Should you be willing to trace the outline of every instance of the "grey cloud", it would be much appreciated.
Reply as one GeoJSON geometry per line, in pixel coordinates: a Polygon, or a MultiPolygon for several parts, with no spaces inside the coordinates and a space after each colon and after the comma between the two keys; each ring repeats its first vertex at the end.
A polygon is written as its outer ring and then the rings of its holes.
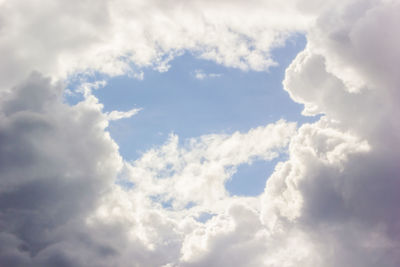
{"type": "Polygon", "coordinates": [[[395,22],[399,6],[393,1],[354,1],[348,5],[335,7],[321,14],[310,32],[306,50],[299,54],[287,71],[284,84],[293,99],[305,105],[305,112],[311,114],[326,114],[318,123],[302,126],[297,137],[292,141],[290,151],[291,159],[279,167],[267,183],[265,197],[265,216],[275,213],[276,222],[265,217],[265,221],[273,227],[281,226],[288,231],[295,229],[303,231],[310,239],[305,242],[312,245],[308,250],[312,258],[320,258],[320,263],[313,264],[306,260],[310,266],[399,266],[400,259],[396,251],[399,247],[399,216],[398,203],[400,176],[397,160],[399,156],[398,145],[400,139],[398,133],[398,93],[391,88],[399,86],[392,59],[397,57],[398,49],[393,47],[387,37],[376,42],[375,25],[396,32],[395,22]]]}
{"type": "MultiPolygon", "coordinates": [[[[31,265],[30,259],[34,259],[44,249],[62,241],[70,233],[59,231],[62,227],[76,221],[81,223],[80,227],[84,227],[83,217],[95,207],[100,193],[106,190],[118,170],[121,161],[115,144],[104,131],[106,121],[97,104],[85,107],[83,102],[80,106],[70,107],[62,103],[61,87],[51,85],[50,80],[42,77],[39,73],[34,73],[23,83],[15,88],[2,99],[0,136],[1,140],[0,157],[1,186],[0,195],[1,227],[4,234],[4,242],[15,243],[16,250],[1,256],[2,265],[14,261],[18,263],[19,259],[27,265],[31,265]]],[[[61,266],[63,262],[48,258],[61,266]]]]}

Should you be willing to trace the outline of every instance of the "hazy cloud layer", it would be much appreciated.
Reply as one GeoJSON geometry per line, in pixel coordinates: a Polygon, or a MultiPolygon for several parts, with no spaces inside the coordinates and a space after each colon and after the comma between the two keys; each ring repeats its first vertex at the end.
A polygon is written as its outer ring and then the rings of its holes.
{"type": "Polygon", "coordinates": [[[318,1],[168,1],[0,1],[0,266],[254,266],[281,267],[308,266],[399,267],[400,199],[400,123],[397,117],[400,107],[398,64],[400,60],[400,3],[391,0],[318,1]],[[108,121],[132,116],[140,110],[103,112],[101,103],[91,93],[104,82],[82,84],[80,90],[85,99],[74,106],[63,103],[65,79],[73,75],[99,71],[110,75],[129,74],[141,77],[140,67],[149,66],[166,71],[169,59],[185,50],[225,65],[244,69],[265,70],[274,65],[270,49],[283,44],[290,34],[301,31],[307,35],[307,46],[288,67],[283,85],[293,100],[303,104],[305,115],[323,114],[318,122],[296,128],[296,124],[282,121],[231,135],[207,135],[182,142],[174,135],[162,146],[148,151],[137,161],[125,162],[119,154],[117,145],[107,133],[108,121]],[[232,197],[225,191],[224,183],[233,175],[238,165],[257,159],[270,160],[285,152],[290,158],[278,164],[266,184],[264,193],[257,197],[232,197]]]}

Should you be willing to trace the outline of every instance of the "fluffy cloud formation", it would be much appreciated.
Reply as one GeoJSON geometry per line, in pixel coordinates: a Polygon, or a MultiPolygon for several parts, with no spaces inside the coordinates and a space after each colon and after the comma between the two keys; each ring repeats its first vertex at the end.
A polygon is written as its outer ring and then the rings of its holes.
{"type": "Polygon", "coordinates": [[[295,133],[295,124],[289,124],[279,120],[277,123],[253,129],[244,134],[237,132],[231,135],[206,135],[198,139],[194,138],[186,141],[186,147],[179,146],[177,135],[172,135],[167,143],[159,149],[146,152],[142,157],[131,164],[127,167],[129,182],[135,183],[135,189],[139,192],[161,197],[165,202],[172,201],[171,205],[182,208],[190,204],[203,204],[215,207],[217,202],[226,198],[227,194],[224,184],[234,173],[240,164],[250,164],[254,159],[265,160],[270,160],[277,157],[287,145],[291,136],[295,133]]]}
{"type": "Polygon", "coordinates": [[[65,78],[77,72],[89,72],[98,71],[111,75],[127,73],[137,76],[137,67],[152,67],[164,71],[168,69],[168,61],[184,50],[189,50],[198,55],[225,65],[245,69],[264,70],[275,64],[270,55],[270,50],[274,47],[281,46],[290,33],[305,29],[308,18],[297,12],[295,7],[296,1],[285,3],[278,1],[219,1],[215,3],[211,1],[161,1],[157,0],[145,1],[111,0],[89,1],[30,1],[18,0],[0,2],[0,52],[3,56],[0,65],[0,86],[8,87],[25,78],[33,69],[57,78],[65,78]]]}
{"type": "Polygon", "coordinates": [[[400,170],[397,162],[400,157],[399,78],[397,65],[400,60],[399,27],[400,4],[396,1],[382,0],[325,1],[323,5],[313,1],[189,1],[81,1],[32,1],[0,1],[1,103],[0,112],[0,266],[243,266],[328,266],[382,266],[395,267],[400,265],[400,210],[400,170]],[[135,162],[124,162],[118,152],[118,147],[106,131],[108,121],[134,115],[138,110],[105,113],[91,90],[103,85],[101,81],[80,86],[85,99],[73,106],[63,103],[64,82],[67,77],[81,73],[100,72],[111,75],[124,74],[140,75],[140,67],[150,66],[165,72],[172,57],[186,50],[228,66],[245,69],[264,70],[272,66],[271,49],[282,44],[290,33],[304,31],[308,41],[306,49],[299,54],[286,71],[284,87],[294,101],[304,104],[304,115],[323,114],[318,122],[299,127],[283,121],[232,135],[210,135],[192,139],[181,145],[174,134],[164,146],[149,151],[135,162]],[[233,197],[226,192],[224,185],[239,165],[258,159],[269,160],[288,150],[288,161],[278,163],[260,197],[233,197]]]}
{"type": "Polygon", "coordinates": [[[1,194],[1,216],[0,223],[2,231],[0,259],[1,265],[10,266],[74,265],[73,262],[65,261],[63,255],[74,252],[68,249],[62,250],[63,245],[70,246],[67,240],[79,238],[79,231],[70,231],[69,227],[76,230],[73,225],[81,223],[84,215],[97,206],[98,195],[108,188],[122,167],[122,160],[118,153],[118,147],[104,130],[107,125],[107,120],[101,112],[101,105],[94,101],[87,100],[73,107],[62,103],[62,86],[53,85],[39,74],[34,73],[27,80],[13,88],[11,93],[3,94],[1,108],[1,194]]]}

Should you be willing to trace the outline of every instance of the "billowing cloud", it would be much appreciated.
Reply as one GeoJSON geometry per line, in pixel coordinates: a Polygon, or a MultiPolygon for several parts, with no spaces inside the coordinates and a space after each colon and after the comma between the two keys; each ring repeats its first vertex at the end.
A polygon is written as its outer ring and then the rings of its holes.
{"type": "Polygon", "coordinates": [[[122,165],[122,160],[118,153],[118,147],[104,130],[107,125],[106,117],[101,113],[101,105],[93,101],[84,101],[72,107],[62,103],[62,85],[52,85],[49,79],[43,77],[39,74],[35,73],[18,85],[9,93],[2,96],[1,107],[1,168],[1,210],[2,246],[7,248],[0,252],[0,265],[15,266],[27,266],[35,263],[53,265],[59,260],[64,261],[63,254],[74,252],[58,251],[54,254],[49,252],[61,247],[67,239],[78,238],[78,231],[72,231],[77,237],[70,236],[71,229],[79,230],[74,225],[82,223],[83,216],[96,207],[99,194],[109,187],[122,165]]]}
{"type": "Polygon", "coordinates": [[[353,266],[400,266],[400,226],[400,170],[398,161],[400,157],[399,86],[398,63],[400,58],[399,31],[400,6],[397,1],[379,0],[325,1],[323,5],[314,1],[164,1],[0,1],[0,206],[0,266],[11,266],[286,266],[353,266]],[[185,50],[227,66],[244,69],[265,70],[275,64],[271,55],[272,48],[282,45],[294,32],[303,32],[307,38],[307,46],[287,68],[283,85],[293,100],[304,105],[304,115],[321,115],[317,122],[296,127],[294,123],[280,121],[242,133],[208,135],[179,142],[179,137],[173,134],[165,145],[148,151],[134,162],[124,162],[107,130],[108,121],[133,116],[138,110],[105,112],[91,91],[105,84],[101,81],[81,84],[80,91],[85,98],[74,106],[62,102],[66,81],[69,77],[99,72],[109,75],[126,74],[141,77],[141,67],[150,67],[163,71],[168,70],[168,61],[185,50]],[[256,159],[271,160],[281,153],[288,153],[288,160],[278,163],[260,197],[231,197],[223,186],[239,166],[256,159]]]}
{"type": "Polygon", "coordinates": [[[223,184],[233,175],[238,165],[251,163],[254,159],[269,160],[277,157],[287,145],[295,130],[295,125],[286,123],[282,120],[276,123],[253,129],[244,134],[237,132],[231,135],[207,135],[200,138],[187,140],[185,147],[178,146],[178,139],[177,135],[172,135],[167,143],[159,149],[146,152],[142,157],[128,166],[129,181],[134,183],[139,192],[162,197],[164,201],[172,201],[172,206],[184,207],[192,203],[206,203],[207,206],[216,205],[217,201],[226,198],[227,193],[223,184]]]}
{"type": "Polygon", "coordinates": [[[189,50],[201,57],[213,60],[224,65],[246,69],[264,70],[275,64],[269,53],[272,48],[282,45],[291,32],[304,30],[309,19],[296,11],[294,0],[284,4],[279,1],[220,1],[216,3],[209,1],[161,1],[157,0],[145,1],[109,0],[93,1],[28,1],[19,0],[1,2],[0,19],[0,52],[3,56],[0,66],[0,86],[8,87],[27,76],[33,69],[50,75],[56,78],[65,78],[78,72],[101,72],[111,75],[127,73],[138,74],[133,65],[140,67],[149,66],[164,71],[168,69],[168,61],[185,50],[189,50]]]}

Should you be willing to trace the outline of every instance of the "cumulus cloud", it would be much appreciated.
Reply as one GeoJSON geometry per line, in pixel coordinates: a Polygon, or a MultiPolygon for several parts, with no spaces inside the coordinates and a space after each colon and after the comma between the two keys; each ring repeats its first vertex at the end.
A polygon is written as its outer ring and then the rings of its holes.
{"type": "Polygon", "coordinates": [[[235,132],[231,135],[209,135],[203,136],[198,139],[194,138],[186,141],[186,145],[180,147],[178,136],[172,135],[167,143],[159,149],[148,151],[139,159],[127,166],[129,173],[129,181],[134,183],[138,192],[161,197],[164,202],[173,201],[170,203],[173,207],[182,208],[190,204],[205,204],[207,208],[213,205],[216,209],[218,200],[224,200],[227,196],[224,184],[235,172],[238,165],[251,163],[254,159],[265,160],[270,160],[277,157],[283,152],[295,130],[295,124],[278,121],[277,123],[253,129],[246,133],[235,132]]]}
{"type": "Polygon", "coordinates": [[[1,189],[0,193],[1,211],[2,246],[7,248],[0,253],[1,265],[15,266],[52,265],[60,261],[74,265],[67,254],[74,254],[74,251],[63,251],[59,248],[73,246],[67,241],[72,238],[70,228],[74,229],[78,238],[78,229],[74,226],[81,224],[83,216],[96,207],[98,195],[109,187],[122,165],[122,160],[118,153],[118,147],[104,130],[107,125],[107,120],[101,112],[101,105],[95,102],[85,101],[72,107],[62,103],[62,86],[52,85],[50,79],[44,78],[39,73],[35,73],[13,89],[11,93],[3,95],[1,102],[1,168],[1,189]]]}
{"type": "MultiPolygon", "coordinates": [[[[391,1],[356,1],[350,5],[333,8],[319,17],[308,36],[308,44],[306,50],[300,53],[287,70],[284,86],[294,100],[305,105],[304,113],[310,115],[321,113],[325,115],[318,123],[302,126],[297,137],[290,144],[290,160],[278,166],[276,171],[266,183],[264,221],[273,228],[277,227],[285,229],[302,229],[316,246],[308,252],[319,257],[321,261],[317,266],[398,266],[399,259],[395,251],[399,244],[398,227],[397,209],[394,205],[397,201],[397,191],[400,175],[395,162],[399,151],[391,148],[399,142],[398,130],[399,125],[394,115],[397,109],[397,93],[391,89],[396,83],[396,76],[387,75],[392,71],[391,59],[375,58],[376,54],[397,56],[398,50],[382,46],[372,46],[366,51],[363,43],[358,40],[371,38],[371,22],[384,15],[386,21],[392,21],[396,19],[394,14],[399,11],[399,5],[391,1]],[[377,70],[381,64],[385,65],[385,73],[382,77],[377,70]]],[[[383,28],[397,31],[393,24],[387,23],[383,28]]],[[[307,260],[307,265],[314,265],[307,260]]]]}
{"type": "Polygon", "coordinates": [[[399,266],[400,230],[400,171],[397,161],[400,157],[399,86],[399,2],[389,0],[326,1],[322,4],[310,0],[288,1],[145,1],[18,1],[0,1],[0,162],[0,265],[9,266],[280,266],[357,266],[399,266]],[[317,122],[296,127],[294,123],[280,121],[242,133],[207,135],[181,142],[175,134],[163,146],[147,151],[135,162],[124,162],[118,151],[118,147],[106,130],[110,120],[130,117],[140,110],[102,112],[102,105],[91,92],[106,82],[82,83],[79,90],[85,98],[74,106],[62,102],[66,79],[74,75],[90,75],[94,73],[140,75],[140,67],[151,67],[163,71],[168,70],[168,61],[185,51],[227,66],[244,69],[265,70],[276,64],[271,55],[272,49],[283,44],[293,32],[304,32],[307,38],[307,46],[288,67],[283,84],[292,99],[304,105],[304,115],[322,115],[317,122]],[[256,159],[271,160],[281,153],[288,153],[288,160],[278,163],[266,184],[264,193],[257,197],[234,197],[227,194],[224,184],[240,165],[256,159]],[[207,221],[199,218],[204,214],[211,216],[207,221]]]}
{"type": "Polygon", "coordinates": [[[33,69],[50,75],[54,78],[64,78],[79,72],[100,72],[110,75],[129,73],[137,74],[131,65],[153,67],[162,71],[168,69],[168,61],[184,50],[189,50],[196,55],[229,66],[246,69],[264,70],[275,64],[270,54],[270,49],[282,45],[291,32],[304,30],[309,18],[295,11],[295,1],[291,4],[278,1],[221,1],[214,3],[207,1],[134,1],[120,0],[116,1],[102,0],[95,3],[91,1],[28,1],[3,1],[0,12],[0,51],[3,56],[0,67],[1,86],[6,88],[25,78],[33,69]]]}

